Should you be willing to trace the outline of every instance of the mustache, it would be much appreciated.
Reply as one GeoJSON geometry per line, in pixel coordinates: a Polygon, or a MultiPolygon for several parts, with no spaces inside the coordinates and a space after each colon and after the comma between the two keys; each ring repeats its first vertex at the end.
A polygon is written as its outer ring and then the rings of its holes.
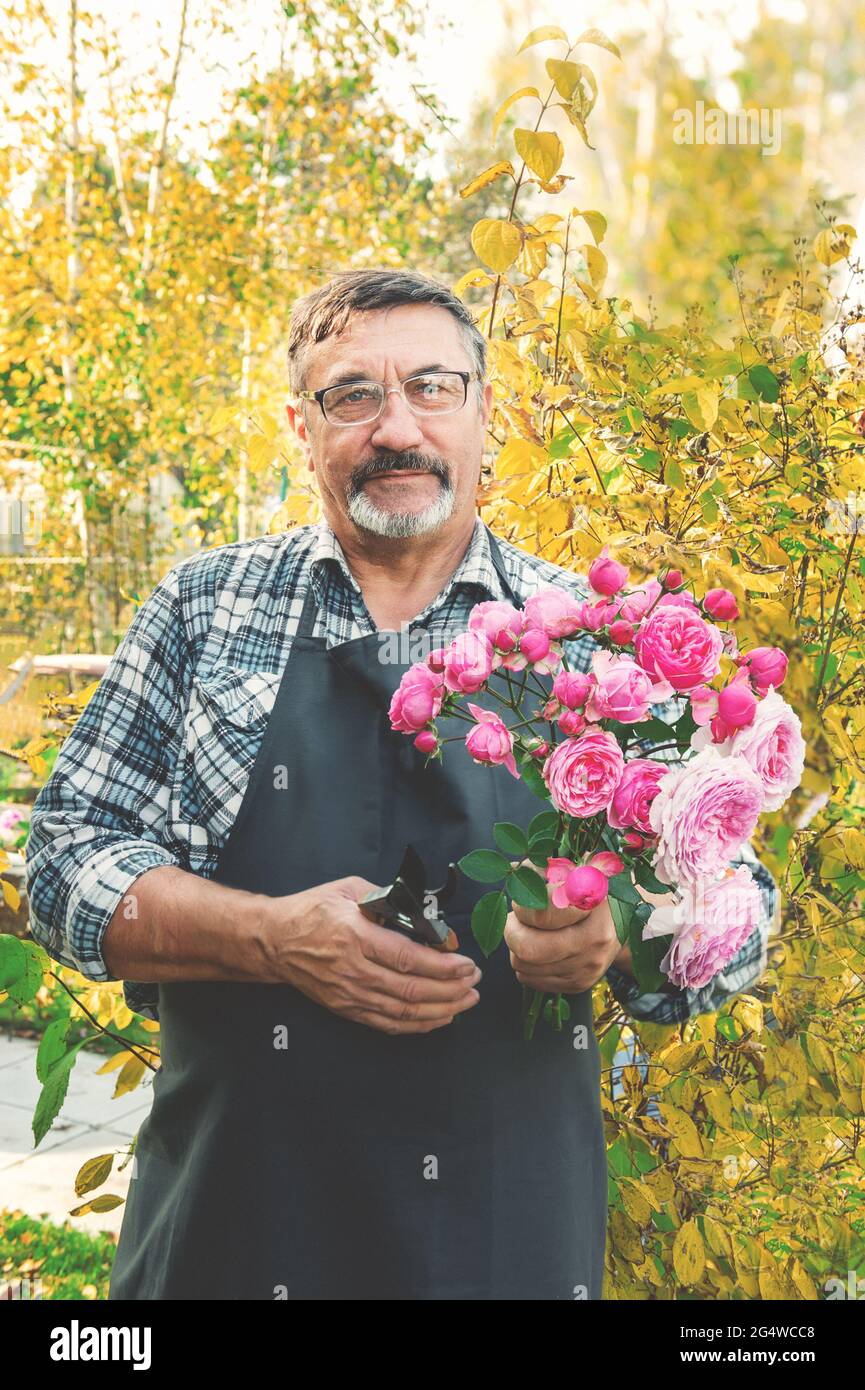
{"type": "Polygon", "coordinates": [[[403,471],[420,471],[429,472],[440,478],[445,485],[449,485],[450,479],[449,469],[442,459],[435,456],[430,457],[415,453],[383,455],[359,467],[352,476],[352,488],[356,491],[369,479],[381,473],[403,471]]]}

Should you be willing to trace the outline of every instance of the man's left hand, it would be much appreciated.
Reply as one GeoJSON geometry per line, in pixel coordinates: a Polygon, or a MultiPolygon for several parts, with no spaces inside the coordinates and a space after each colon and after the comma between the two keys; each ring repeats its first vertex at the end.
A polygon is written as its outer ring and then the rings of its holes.
{"type": "Polygon", "coordinates": [[[604,900],[589,912],[571,907],[563,909],[552,907],[542,910],[530,909],[514,904],[506,922],[504,938],[510,952],[511,965],[520,983],[542,991],[558,993],[579,993],[590,989],[606,972],[613,961],[629,973],[630,953],[618,941],[608,899],[604,900]]]}

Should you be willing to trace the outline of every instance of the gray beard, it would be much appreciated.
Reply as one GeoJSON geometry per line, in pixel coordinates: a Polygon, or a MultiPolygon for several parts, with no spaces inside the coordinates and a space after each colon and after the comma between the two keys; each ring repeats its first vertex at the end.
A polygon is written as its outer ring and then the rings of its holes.
{"type": "Polygon", "coordinates": [[[436,531],[451,517],[454,508],[455,494],[450,484],[442,481],[440,493],[436,500],[420,511],[406,512],[379,507],[367,497],[362,489],[349,498],[347,506],[349,515],[356,526],[370,533],[389,538],[405,538],[436,531]]]}

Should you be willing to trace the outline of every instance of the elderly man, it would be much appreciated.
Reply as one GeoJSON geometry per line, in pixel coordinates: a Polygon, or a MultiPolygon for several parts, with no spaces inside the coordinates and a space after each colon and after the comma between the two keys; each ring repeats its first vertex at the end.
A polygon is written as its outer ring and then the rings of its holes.
{"type": "MultiPolygon", "coordinates": [[[[130,1007],[161,1022],[161,1059],[151,1112],[143,1125],[111,1286],[112,1299],[600,1299],[602,1283],[607,1184],[591,987],[604,976],[633,1016],[670,1021],[713,1008],[761,974],[775,884],[745,847],[764,889],[766,917],[724,975],[702,990],[640,995],[605,904],[589,914],[510,914],[504,948],[483,960],[468,925],[480,888],[464,879],[445,916],[460,938],[457,952],[441,953],[367,918],[358,900],[393,879],[407,842],[419,849],[433,883],[467,850],[489,843],[495,820],[527,824],[542,803],[503,769],[479,769],[459,747],[430,767],[410,740],[390,729],[387,706],[410,660],[385,659],[383,638],[405,628],[437,647],[464,629],[474,603],[501,598],[517,604],[550,582],[586,596],[582,578],[495,538],[476,516],[476,493],[493,389],[485,383],[485,343],[462,302],[422,274],[386,269],[343,273],[295,306],[290,333],[291,425],[320,487],[323,523],[216,548],[174,565],[140,609],[36,802],[27,860],[33,932],[52,956],[95,980],[123,979],[130,1007]],[[519,1015],[523,982],[571,995],[570,1027],[523,1040],[519,1015]]],[[[588,669],[594,643],[570,643],[573,664],[588,669]]]]}

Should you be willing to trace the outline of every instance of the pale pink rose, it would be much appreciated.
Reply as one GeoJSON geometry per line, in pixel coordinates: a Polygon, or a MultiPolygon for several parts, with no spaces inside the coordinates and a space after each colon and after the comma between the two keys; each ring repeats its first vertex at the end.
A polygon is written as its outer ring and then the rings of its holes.
{"type": "MultiPolygon", "coordinates": [[[[635,639],[636,659],[640,666],[652,676],[669,681],[676,692],[687,692],[710,680],[719,673],[722,642],[718,628],[702,619],[695,607],[678,603],[666,604],[661,600],[653,611],[641,624],[635,639]]],[[[683,595],[670,595],[674,599],[680,599],[683,595]]]]}
{"type": "Polygon", "coordinates": [[[660,781],[670,770],[669,766],[650,759],[637,758],[626,761],[622,775],[607,811],[607,820],[611,827],[621,829],[634,827],[645,834],[653,834],[648,812],[652,801],[657,794],[660,781]]]}
{"type": "Polygon", "coordinates": [[[605,545],[600,554],[593,562],[589,568],[588,575],[589,584],[596,593],[606,596],[617,594],[622,588],[628,577],[628,567],[609,557],[609,548],[605,545]]]}
{"type": "MultiPolygon", "coordinates": [[[[779,693],[770,687],[769,693],[758,701],[752,723],[744,728],[731,732],[725,740],[714,745],[722,756],[742,758],[761,780],[765,797],[763,809],[767,811],[779,809],[801,782],[804,766],[806,747],[802,734],[799,717],[779,693]]],[[[692,747],[705,746],[707,731],[699,728],[691,738],[692,747]]]]}
{"type": "Polygon", "coordinates": [[[441,676],[432,671],[423,661],[411,666],[404,674],[390,702],[389,713],[391,728],[399,732],[412,733],[420,731],[440,713],[445,692],[441,676]]]}
{"type": "Polygon", "coordinates": [[[659,838],[652,862],[657,878],[665,884],[691,884],[703,877],[714,880],[753,832],[764,804],[764,788],[759,777],[742,757],[722,756],[714,745],[709,745],[683,765],[669,770],[659,783],[658,791],[650,806],[649,817],[652,829],[659,838]]]}
{"type": "Polygon", "coordinates": [[[770,687],[777,688],[781,686],[786,678],[788,659],[784,651],[777,647],[759,647],[738,655],[738,662],[747,672],[755,692],[761,697],[765,695],[770,687]]]}
{"type": "Polygon", "coordinates": [[[445,654],[443,678],[448,690],[463,693],[474,693],[490,678],[494,664],[494,653],[492,644],[484,632],[468,631],[459,635],[450,643],[445,654]]]}
{"type": "Polygon", "coordinates": [[[695,723],[699,726],[707,725],[717,713],[718,692],[706,685],[699,685],[689,692],[691,710],[695,723]]]}
{"type": "Polygon", "coordinates": [[[613,719],[625,723],[634,723],[645,719],[651,705],[667,700],[674,692],[668,681],[654,680],[629,654],[613,654],[602,649],[593,652],[592,669],[595,683],[590,690],[584,710],[587,721],[594,722],[605,719],[613,719]]]}
{"type": "Polygon", "coordinates": [[[587,863],[605,874],[608,878],[624,872],[624,862],[618,854],[612,851],[600,851],[591,856],[587,863]]]}
{"type": "Polygon", "coordinates": [[[607,809],[622,774],[624,760],[621,748],[611,733],[597,729],[589,729],[578,737],[566,739],[552,751],[543,766],[543,776],[549,789],[552,802],[556,809],[582,819],[607,809]]]}
{"type": "Polygon", "coordinates": [[[470,731],[465,740],[467,751],[477,763],[493,765],[504,765],[514,778],[520,778],[512,751],[513,741],[511,733],[500,717],[495,713],[468,702],[468,707],[473,716],[478,722],[470,731]]]}
{"type": "Polygon", "coordinates": [[[701,988],[717,975],[739,951],[753,931],[759,926],[762,916],[762,902],[759,886],[748,868],[741,865],[726,869],[723,877],[715,881],[701,880],[693,885],[683,885],[669,903],[655,906],[643,929],[643,940],[672,934],[673,940],[659,967],[678,988],[701,988]]]}
{"type": "Polygon", "coordinates": [[[515,647],[523,625],[523,613],[506,601],[486,601],[475,605],[469,618],[469,630],[482,632],[501,652],[511,652],[515,647]]]}
{"type": "Polygon", "coordinates": [[[555,586],[548,586],[539,590],[526,601],[523,612],[524,628],[540,628],[552,639],[573,636],[579,629],[579,613],[581,605],[570,593],[555,586]]]}

